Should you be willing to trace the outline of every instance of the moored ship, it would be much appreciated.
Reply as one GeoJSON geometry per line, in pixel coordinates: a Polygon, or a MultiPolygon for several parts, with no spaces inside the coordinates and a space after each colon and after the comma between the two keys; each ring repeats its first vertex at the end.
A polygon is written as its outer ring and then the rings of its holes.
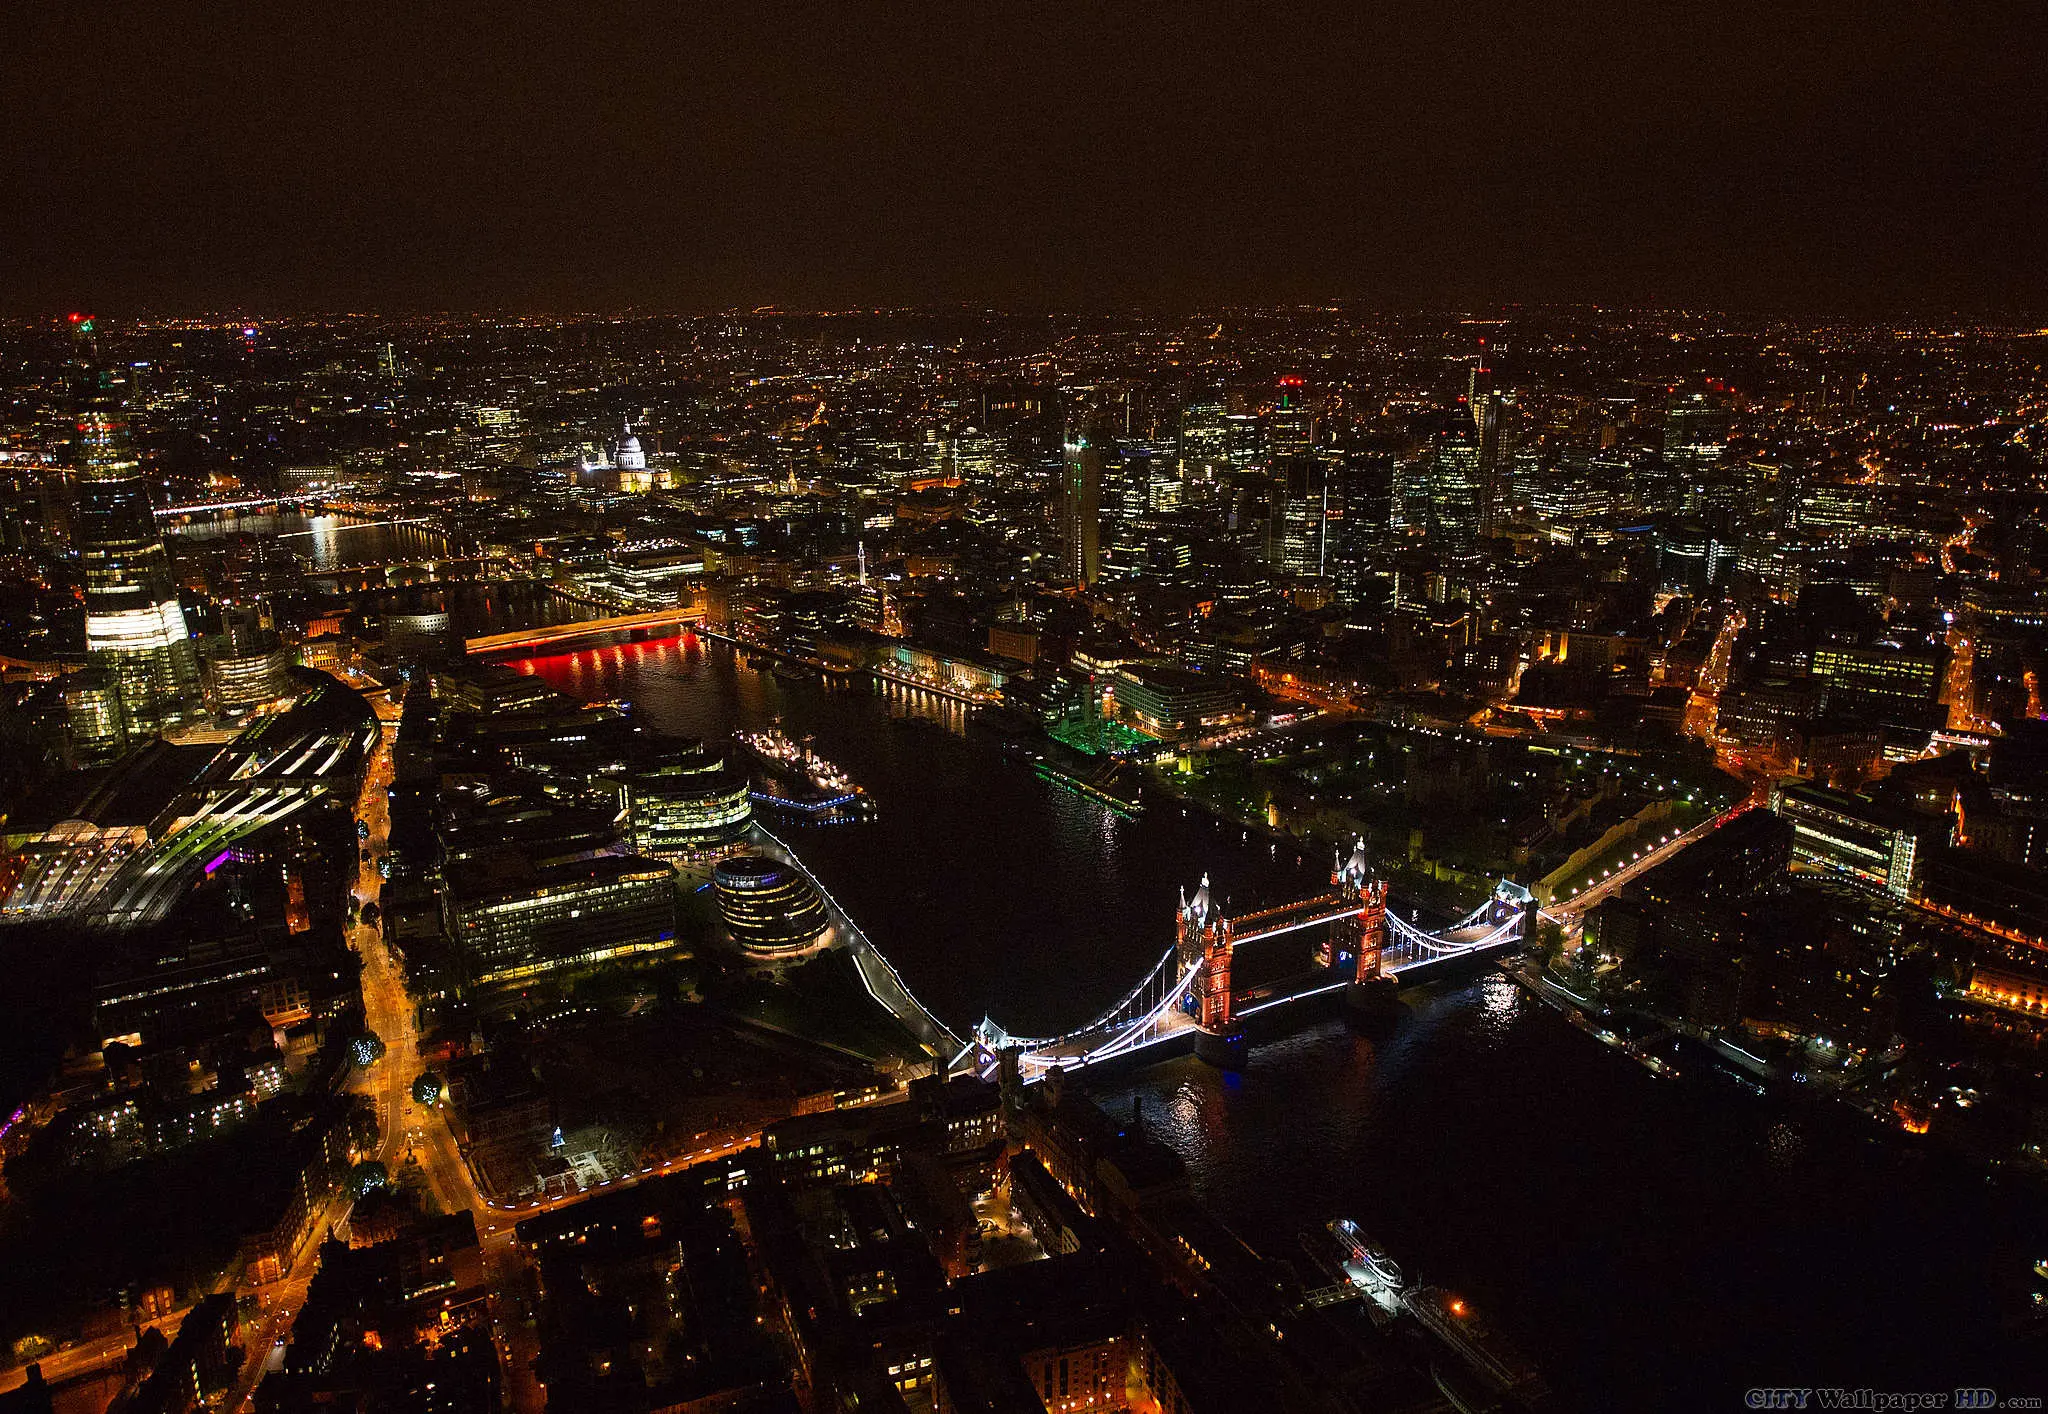
{"type": "Polygon", "coordinates": [[[847,773],[812,750],[807,741],[797,742],[775,727],[760,730],[735,732],[733,741],[761,767],[753,797],[756,803],[816,823],[844,823],[873,818],[876,812],[871,798],[847,773]]]}

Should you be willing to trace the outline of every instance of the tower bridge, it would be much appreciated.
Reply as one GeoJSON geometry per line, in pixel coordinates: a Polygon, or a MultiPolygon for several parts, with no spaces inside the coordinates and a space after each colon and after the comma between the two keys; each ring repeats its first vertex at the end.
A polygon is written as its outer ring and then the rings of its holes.
{"type": "Polygon", "coordinates": [[[1373,870],[1361,840],[1349,856],[1335,860],[1328,892],[1247,913],[1230,915],[1217,903],[1206,875],[1192,898],[1183,893],[1176,914],[1176,941],[1122,999],[1089,1023],[1060,1036],[1014,1037],[986,1017],[955,1061],[988,1071],[1013,1062],[1027,1082],[1056,1070],[1093,1064],[1191,1038],[1199,1055],[1228,1064],[1242,1055],[1244,1018],[1316,997],[1421,974],[1450,960],[1485,955],[1518,943],[1535,902],[1523,888],[1505,880],[1486,903],[1441,933],[1428,931],[1388,909],[1386,883],[1373,870]],[[1308,969],[1252,990],[1239,987],[1235,970],[1239,948],[1253,948],[1319,929],[1308,969]]]}

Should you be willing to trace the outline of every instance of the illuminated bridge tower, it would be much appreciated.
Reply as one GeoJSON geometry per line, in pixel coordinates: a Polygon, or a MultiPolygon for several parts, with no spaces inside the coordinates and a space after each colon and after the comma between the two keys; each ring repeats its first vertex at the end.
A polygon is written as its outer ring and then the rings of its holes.
{"type": "Polygon", "coordinates": [[[125,413],[126,380],[97,357],[96,322],[89,316],[73,315],[76,497],[74,540],[83,579],[89,671],[67,697],[75,755],[87,760],[109,759],[195,717],[201,709],[201,684],[196,649],[185,624],[168,553],[157,528],[149,489],[128,435],[125,413]]]}
{"type": "Polygon", "coordinates": [[[1234,1019],[1231,987],[1232,927],[1211,898],[1209,881],[1206,875],[1192,901],[1183,895],[1177,919],[1178,959],[1182,971],[1201,965],[1190,996],[1199,1030],[1194,1044],[1198,1057],[1228,1069],[1241,1067],[1245,1052],[1244,1034],[1234,1019]]]}
{"type": "Polygon", "coordinates": [[[1350,949],[1355,956],[1353,983],[1366,983],[1381,976],[1381,956],[1385,941],[1387,884],[1374,872],[1362,839],[1358,839],[1348,860],[1340,860],[1333,870],[1331,882],[1341,898],[1358,909],[1348,928],[1333,927],[1333,952],[1350,949]]]}
{"type": "Polygon", "coordinates": [[[1361,911],[1358,917],[1359,942],[1353,983],[1359,985],[1382,977],[1381,959],[1386,933],[1386,905],[1387,885],[1384,880],[1372,879],[1361,889],[1361,911]]]}
{"type": "Polygon", "coordinates": [[[1331,881],[1348,902],[1355,899],[1358,910],[1352,923],[1350,941],[1355,949],[1353,973],[1345,990],[1346,1011],[1354,1021],[1375,1026],[1398,1015],[1398,1002],[1393,978],[1382,970],[1382,955],[1385,944],[1387,883],[1373,869],[1362,839],[1356,842],[1350,858],[1336,867],[1331,881]]]}

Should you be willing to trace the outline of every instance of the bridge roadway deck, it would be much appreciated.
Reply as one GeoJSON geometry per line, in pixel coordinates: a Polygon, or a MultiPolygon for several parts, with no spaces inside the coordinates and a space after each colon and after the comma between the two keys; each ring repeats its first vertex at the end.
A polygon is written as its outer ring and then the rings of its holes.
{"type": "MultiPolygon", "coordinates": [[[[1395,943],[1382,951],[1385,971],[1401,981],[1424,982],[1444,963],[1494,956],[1519,944],[1519,936],[1513,935],[1476,947],[1497,925],[1483,922],[1442,935],[1448,945],[1466,944],[1463,950],[1434,953],[1410,943],[1395,943]]],[[[1239,1020],[1343,990],[1350,978],[1336,969],[1319,968],[1243,994],[1234,1007],[1239,1020]]],[[[1181,1008],[1173,1005],[1147,1027],[1134,1023],[1123,1032],[1129,1040],[1117,1049],[1114,1058],[1126,1058],[1184,1043],[1200,1026],[1181,1008]]],[[[1027,1077],[1057,1067],[1076,1066],[1119,1038],[1113,1027],[1028,1053],[1027,1077]]]]}
{"type": "Polygon", "coordinates": [[[571,623],[483,636],[466,639],[464,646],[467,656],[563,644],[583,638],[615,633],[628,633],[651,628],[676,628],[701,624],[706,616],[702,608],[679,606],[651,612],[617,615],[571,623]]]}

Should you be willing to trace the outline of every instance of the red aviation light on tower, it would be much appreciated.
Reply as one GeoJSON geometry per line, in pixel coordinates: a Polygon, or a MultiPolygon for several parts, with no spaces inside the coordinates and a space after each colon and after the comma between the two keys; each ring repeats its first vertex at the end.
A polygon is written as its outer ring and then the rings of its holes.
{"type": "Polygon", "coordinates": [[[1283,375],[1278,381],[1280,387],[1287,388],[1299,388],[1305,386],[1305,380],[1301,375],[1283,375]]]}

